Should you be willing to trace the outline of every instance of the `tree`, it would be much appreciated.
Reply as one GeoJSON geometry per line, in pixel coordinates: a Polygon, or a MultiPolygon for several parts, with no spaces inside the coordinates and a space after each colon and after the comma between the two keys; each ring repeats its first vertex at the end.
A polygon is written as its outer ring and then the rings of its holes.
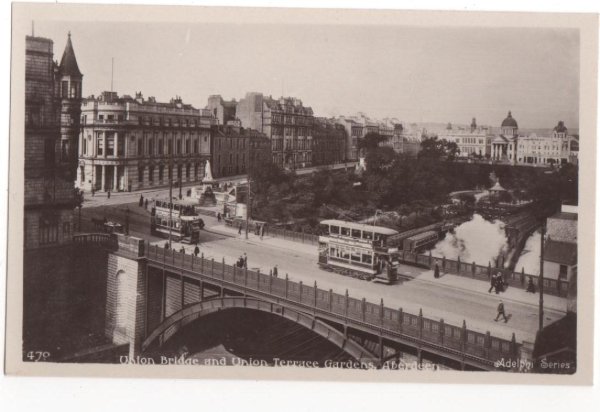
{"type": "Polygon", "coordinates": [[[418,155],[419,158],[424,159],[442,160],[443,159],[454,160],[457,154],[460,152],[456,143],[447,141],[446,139],[439,139],[438,136],[432,136],[421,141],[421,150],[418,155]]]}

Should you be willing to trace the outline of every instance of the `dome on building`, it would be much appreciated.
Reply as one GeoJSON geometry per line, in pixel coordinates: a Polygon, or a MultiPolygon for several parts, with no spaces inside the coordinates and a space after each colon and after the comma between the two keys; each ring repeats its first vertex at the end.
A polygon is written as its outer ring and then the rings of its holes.
{"type": "Polygon", "coordinates": [[[517,122],[516,121],[512,116],[511,112],[509,110],[507,118],[504,119],[501,125],[502,128],[507,127],[518,128],[517,122]]]}

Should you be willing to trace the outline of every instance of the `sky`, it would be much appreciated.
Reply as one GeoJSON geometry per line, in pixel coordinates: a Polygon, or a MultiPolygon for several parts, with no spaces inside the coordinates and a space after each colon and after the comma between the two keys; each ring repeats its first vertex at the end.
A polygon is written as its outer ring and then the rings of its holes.
{"type": "Polygon", "coordinates": [[[35,35],[54,39],[55,59],[60,60],[69,29],[79,65],[84,75],[83,90],[85,96],[111,89],[111,58],[114,58],[114,91],[132,95],[137,91],[165,102],[177,95],[198,108],[205,106],[209,95],[220,94],[226,99],[241,99],[246,92],[257,91],[275,97],[283,95],[298,97],[319,116],[349,115],[361,111],[374,118],[394,117],[406,122],[449,122],[468,125],[474,116],[478,123],[498,127],[510,109],[520,128],[551,128],[561,119],[570,128],[579,128],[579,32],[574,29],[530,28],[433,28],[394,26],[311,26],[272,24],[105,23],[73,22],[64,23],[35,21],[35,35]]]}

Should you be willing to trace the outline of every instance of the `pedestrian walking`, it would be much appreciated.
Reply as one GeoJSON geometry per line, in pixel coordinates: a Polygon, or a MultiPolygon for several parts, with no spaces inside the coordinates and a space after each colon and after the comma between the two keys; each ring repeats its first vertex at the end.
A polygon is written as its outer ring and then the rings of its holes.
{"type": "Polygon", "coordinates": [[[148,200],[146,197],[144,204],[145,209],[147,210],[148,208],[148,200]]]}
{"type": "Polygon", "coordinates": [[[242,226],[240,223],[238,231],[238,235],[241,235],[242,233],[242,226]]]}
{"type": "Polygon", "coordinates": [[[501,315],[503,317],[505,324],[508,320],[508,318],[506,317],[504,305],[502,300],[500,300],[497,310],[497,315],[495,319],[493,319],[497,322],[501,315]]]}
{"type": "Polygon", "coordinates": [[[198,246],[197,244],[194,249],[194,254],[197,258],[198,254],[199,256],[200,250],[198,246]]]}
{"type": "Polygon", "coordinates": [[[278,265],[275,265],[273,269],[273,276],[276,277],[278,276],[278,265]]]}
{"type": "Polygon", "coordinates": [[[180,253],[186,254],[185,253],[185,249],[183,245],[182,245],[180,249],[180,253]]]}
{"type": "Polygon", "coordinates": [[[140,195],[139,201],[138,203],[139,207],[142,207],[144,203],[144,199],[143,195],[140,195]]]}
{"type": "Polygon", "coordinates": [[[488,291],[488,293],[491,293],[492,290],[495,289],[497,280],[496,274],[493,274],[490,279],[491,286],[490,287],[488,291]]]}
{"type": "Polygon", "coordinates": [[[111,195],[111,193],[109,189],[107,192],[107,198],[110,199],[111,195]]]}
{"type": "Polygon", "coordinates": [[[528,281],[528,285],[526,291],[527,293],[531,293],[535,294],[536,292],[535,286],[531,277],[530,277],[528,281]]]}
{"type": "Polygon", "coordinates": [[[219,211],[217,214],[217,219],[219,223],[221,222],[222,218],[221,214],[220,213],[219,211]]]}
{"type": "Polygon", "coordinates": [[[244,251],[243,258],[243,267],[246,268],[247,268],[247,255],[244,251]]]}
{"type": "Polygon", "coordinates": [[[499,272],[498,272],[496,277],[496,281],[495,286],[496,294],[499,294],[500,291],[504,292],[504,282],[502,274],[499,272]]]}
{"type": "Polygon", "coordinates": [[[436,279],[440,277],[440,271],[439,266],[436,262],[434,269],[434,278],[436,278],[436,279]]]}
{"type": "Polygon", "coordinates": [[[95,189],[93,186],[91,190],[92,194],[92,198],[93,197],[95,196],[95,189]]]}
{"type": "Polygon", "coordinates": [[[169,242],[167,242],[169,241],[165,242],[164,249],[167,250],[169,249],[169,242]]]}

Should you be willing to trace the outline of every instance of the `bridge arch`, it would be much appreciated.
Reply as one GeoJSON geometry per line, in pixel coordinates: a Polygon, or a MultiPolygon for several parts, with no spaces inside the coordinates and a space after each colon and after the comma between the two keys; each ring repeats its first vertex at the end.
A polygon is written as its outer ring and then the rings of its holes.
{"type": "Polygon", "coordinates": [[[355,359],[362,365],[366,367],[372,367],[380,365],[376,356],[356,342],[348,338],[341,332],[308,314],[289,309],[277,304],[246,297],[217,297],[190,305],[168,317],[151,332],[142,343],[141,352],[143,353],[164,334],[167,330],[175,325],[185,325],[216,311],[236,308],[262,311],[281,316],[310,330],[337,346],[355,359]]]}

